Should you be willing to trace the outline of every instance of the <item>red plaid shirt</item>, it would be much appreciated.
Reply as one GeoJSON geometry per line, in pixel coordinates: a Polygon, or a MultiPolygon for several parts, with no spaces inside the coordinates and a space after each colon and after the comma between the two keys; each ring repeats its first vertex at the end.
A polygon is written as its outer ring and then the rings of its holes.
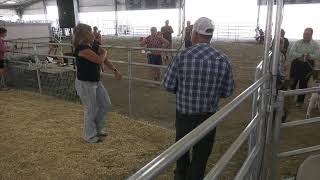
{"type": "MultiPolygon", "coordinates": [[[[154,35],[149,35],[145,40],[146,46],[147,44],[147,48],[162,48],[162,35],[158,34],[152,34],[154,35]]],[[[151,51],[152,54],[161,55],[161,51],[151,51]]]]}

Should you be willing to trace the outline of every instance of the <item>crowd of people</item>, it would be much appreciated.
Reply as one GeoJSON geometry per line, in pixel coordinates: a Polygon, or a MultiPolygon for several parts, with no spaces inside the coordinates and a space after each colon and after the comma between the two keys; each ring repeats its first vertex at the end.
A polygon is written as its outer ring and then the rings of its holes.
{"type": "MultiPolygon", "coordinates": [[[[228,57],[210,45],[214,30],[214,24],[212,20],[202,16],[192,25],[188,20],[184,38],[186,48],[176,54],[167,67],[162,78],[159,67],[152,67],[150,73],[153,80],[162,82],[162,88],[176,95],[176,141],[178,141],[208,118],[218,111],[219,99],[231,96],[235,87],[232,68],[228,57]]],[[[122,75],[119,71],[108,59],[106,49],[100,47],[102,38],[98,28],[79,23],[74,29],[73,38],[74,55],[76,59],[77,76],[75,82],[76,91],[80,98],[84,109],[84,120],[83,139],[88,143],[97,143],[102,141],[107,134],[105,130],[106,115],[111,110],[111,101],[107,91],[101,81],[105,66],[113,72],[116,79],[121,81],[122,75]]],[[[291,88],[295,89],[299,83],[299,89],[308,87],[308,82],[314,69],[315,61],[320,60],[320,45],[312,39],[313,28],[306,28],[303,34],[303,39],[294,43],[288,52],[289,42],[285,35],[285,31],[281,30],[280,50],[281,54],[279,69],[279,89],[291,88]]],[[[215,128],[189,151],[178,159],[175,174],[175,180],[191,180],[203,178],[208,158],[211,153],[216,132],[215,128]]],[[[151,27],[151,35],[141,40],[140,45],[149,48],[172,48],[172,28],[167,20],[159,33],[156,27],[151,27]]],[[[0,27],[0,72],[2,76],[5,65],[4,54],[7,49],[3,40],[6,35],[6,29],[0,27]]],[[[162,65],[162,53],[158,50],[152,50],[147,55],[148,63],[154,65],[162,65]]],[[[300,94],[297,98],[297,106],[303,106],[305,96],[300,94]]],[[[50,51],[57,48],[53,45],[50,51]]],[[[167,53],[165,59],[171,54],[167,53]]]]}

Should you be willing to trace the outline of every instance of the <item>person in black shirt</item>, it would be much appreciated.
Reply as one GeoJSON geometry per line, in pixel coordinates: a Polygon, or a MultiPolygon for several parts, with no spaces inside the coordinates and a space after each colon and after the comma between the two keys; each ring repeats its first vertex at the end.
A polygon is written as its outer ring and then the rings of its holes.
{"type": "Polygon", "coordinates": [[[164,25],[161,29],[161,33],[162,33],[164,38],[168,41],[169,41],[170,45],[170,49],[172,45],[172,33],[174,32],[173,29],[169,24],[169,20],[166,20],[165,23],[165,27],[164,25]]]}
{"type": "Polygon", "coordinates": [[[100,47],[98,43],[94,43],[95,38],[92,29],[89,25],[79,23],[74,30],[74,35],[73,44],[75,48],[75,52],[77,73],[77,78],[75,83],[76,91],[79,96],[84,107],[84,124],[83,137],[86,142],[91,143],[95,143],[100,142],[102,137],[108,135],[103,130],[105,123],[105,119],[106,113],[111,109],[111,104],[109,96],[101,81],[100,81],[103,74],[104,69],[104,65],[105,65],[114,72],[115,76],[118,80],[123,79],[121,74],[106,57],[107,53],[106,51],[100,47]]]}
{"type": "Polygon", "coordinates": [[[191,38],[193,26],[190,21],[187,21],[187,27],[185,29],[185,39],[184,37],[185,44],[185,48],[191,47],[192,45],[191,38]]]}
{"type": "MultiPolygon", "coordinates": [[[[172,47],[172,34],[174,33],[173,29],[169,24],[169,20],[166,20],[165,22],[165,26],[161,27],[161,33],[163,34],[163,38],[164,38],[169,42],[169,46],[168,46],[170,50],[172,47]]],[[[164,60],[166,65],[168,60],[169,60],[169,56],[168,54],[170,53],[166,53],[165,59],[164,60]]]]}
{"type": "Polygon", "coordinates": [[[282,50],[281,51],[284,55],[286,60],[287,54],[287,53],[289,45],[289,40],[288,39],[283,36],[285,36],[285,32],[284,29],[281,29],[281,38],[285,39],[284,40],[284,46],[282,50]]]}

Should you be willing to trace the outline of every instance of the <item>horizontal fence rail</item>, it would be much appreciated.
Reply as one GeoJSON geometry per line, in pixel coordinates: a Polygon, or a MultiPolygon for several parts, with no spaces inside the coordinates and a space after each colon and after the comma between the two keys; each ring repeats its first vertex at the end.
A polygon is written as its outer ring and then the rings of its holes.
{"type": "Polygon", "coordinates": [[[320,92],[320,87],[313,87],[311,88],[302,89],[290,90],[286,91],[282,91],[284,94],[284,96],[288,96],[299,95],[311,93],[316,93],[320,92]]]}
{"type": "MultiPolygon", "coordinates": [[[[106,48],[124,49],[139,50],[154,51],[171,52],[177,52],[180,50],[176,49],[170,49],[154,48],[138,47],[122,46],[106,45],[102,45],[99,47],[106,48]]],[[[16,43],[24,43],[36,45],[49,45],[66,46],[73,47],[73,45],[69,43],[58,43],[40,42],[34,42],[30,43],[22,41],[17,41],[7,40],[7,42],[16,43]]]]}
{"type": "Polygon", "coordinates": [[[283,158],[293,156],[302,154],[309,153],[317,151],[320,151],[320,145],[316,145],[318,146],[315,146],[304,148],[291,151],[285,152],[278,154],[279,159],[280,158],[283,158]]]}
{"type": "Polygon", "coordinates": [[[316,117],[316,118],[307,119],[292,121],[293,122],[282,123],[281,128],[285,128],[297,126],[309,124],[320,122],[320,117],[316,117]]]}

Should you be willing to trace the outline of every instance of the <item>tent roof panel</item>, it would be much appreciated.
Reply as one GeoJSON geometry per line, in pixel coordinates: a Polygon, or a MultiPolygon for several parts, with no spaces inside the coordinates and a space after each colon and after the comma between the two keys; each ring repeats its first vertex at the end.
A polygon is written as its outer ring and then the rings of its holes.
{"type": "MultiPolygon", "coordinates": [[[[284,4],[311,4],[320,3],[320,0],[284,0],[284,4]]],[[[268,0],[257,0],[258,5],[260,4],[262,5],[266,5],[268,0]]],[[[274,0],[275,5],[276,4],[276,0],[274,0]]]]}
{"type": "MultiPolygon", "coordinates": [[[[78,0],[79,2],[80,9],[90,9],[90,11],[93,11],[95,6],[100,12],[100,9],[105,9],[105,11],[112,11],[114,10],[115,2],[117,2],[118,11],[119,10],[133,10],[154,9],[159,9],[178,8],[180,0],[78,0]],[[101,6],[107,7],[109,8],[100,8],[101,6]]],[[[0,9],[24,9],[28,7],[33,6],[32,7],[28,9],[37,9],[33,7],[37,7],[37,3],[39,4],[44,0],[12,0],[18,2],[15,4],[6,4],[6,0],[0,0],[0,9]]],[[[45,0],[47,5],[54,5],[53,1],[55,2],[55,0],[49,0],[45,0]]]]}

